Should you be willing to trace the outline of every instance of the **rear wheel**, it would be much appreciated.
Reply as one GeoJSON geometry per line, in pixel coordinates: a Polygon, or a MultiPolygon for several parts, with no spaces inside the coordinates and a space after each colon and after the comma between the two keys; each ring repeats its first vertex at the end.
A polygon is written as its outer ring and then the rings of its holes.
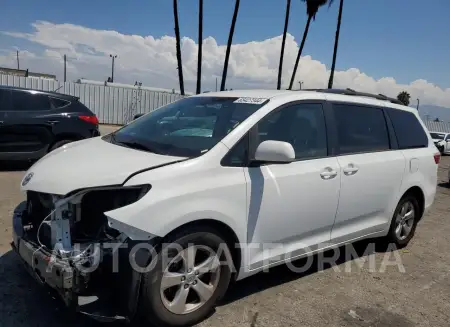
{"type": "Polygon", "coordinates": [[[387,242],[396,244],[400,248],[406,246],[412,238],[414,236],[418,221],[421,215],[421,211],[417,199],[412,195],[405,195],[400,201],[396,208],[386,240],[387,242]]]}
{"type": "Polygon", "coordinates": [[[73,142],[73,140],[66,140],[68,139],[64,140],[58,141],[51,146],[49,150],[49,152],[50,152],[66,144],[73,142]]]}
{"type": "Polygon", "coordinates": [[[205,227],[205,229],[187,230],[171,238],[159,251],[156,266],[148,273],[144,277],[141,302],[141,313],[148,322],[158,326],[185,326],[195,324],[206,318],[213,310],[219,299],[226,293],[231,277],[231,266],[221,263],[226,262],[229,249],[222,237],[214,230],[205,227]]]}

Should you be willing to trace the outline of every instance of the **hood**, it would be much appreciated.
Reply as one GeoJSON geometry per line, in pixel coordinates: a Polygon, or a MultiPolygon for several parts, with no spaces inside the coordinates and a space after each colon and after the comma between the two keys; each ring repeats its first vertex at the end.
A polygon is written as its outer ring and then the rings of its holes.
{"type": "Polygon", "coordinates": [[[177,162],[187,158],[160,155],[116,145],[104,141],[99,137],[97,137],[68,144],[48,154],[33,165],[27,172],[21,183],[21,189],[25,191],[29,190],[53,194],[64,195],[72,191],[85,188],[112,185],[120,185],[132,174],[141,170],[177,162]]]}

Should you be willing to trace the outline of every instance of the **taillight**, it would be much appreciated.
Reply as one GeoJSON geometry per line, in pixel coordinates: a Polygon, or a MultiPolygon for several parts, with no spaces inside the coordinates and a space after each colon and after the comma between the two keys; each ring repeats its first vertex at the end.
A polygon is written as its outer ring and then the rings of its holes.
{"type": "Polygon", "coordinates": [[[92,116],[78,116],[78,118],[86,122],[96,125],[98,125],[99,122],[97,117],[94,115],[92,116]]]}
{"type": "Polygon", "coordinates": [[[441,157],[440,153],[435,153],[434,156],[434,160],[436,164],[439,164],[440,162],[441,157]]]}

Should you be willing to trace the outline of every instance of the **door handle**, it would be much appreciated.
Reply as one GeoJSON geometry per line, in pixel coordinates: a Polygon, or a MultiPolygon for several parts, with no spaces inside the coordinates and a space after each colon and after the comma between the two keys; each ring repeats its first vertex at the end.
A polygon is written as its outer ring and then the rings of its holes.
{"type": "Polygon", "coordinates": [[[331,168],[332,167],[326,167],[320,174],[321,178],[325,180],[333,179],[333,178],[337,176],[337,171],[331,168]]]}
{"type": "Polygon", "coordinates": [[[350,176],[356,174],[359,170],[359,169],[356,165],[352,164],[349,164],[348,166],[343,169],[344,174],[348,176],[350,176]]]}
{"type": "Polygon", "coordinates": [[[47,123],[53,125],[59,123],[59,121],[55,120],[48,120],[47,123]]]}

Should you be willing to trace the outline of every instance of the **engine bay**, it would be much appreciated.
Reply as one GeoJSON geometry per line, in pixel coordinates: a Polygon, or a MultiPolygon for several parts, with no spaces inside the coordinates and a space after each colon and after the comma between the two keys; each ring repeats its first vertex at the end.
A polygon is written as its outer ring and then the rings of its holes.
{"type": "MultiPolygon", "coordinates": [[[[136,202],[151,189],[148,185],[132,187],[106,187],[77,191],[64,197],[51,194],[29,191],[27,193],[26,209],[21,214],[22,239],[34,247],[33,256],[40,250],[48,255],[48,265],[46,269],[56,269],[55,276],[71,280],[59,292],[67,304],[74,304],[80,308],[80,312],[100,312],[98,307],[100,302],[103,308],[113,308],[113,312],[125,312],[123,316],[129,316],[133,310],[128,307],[137,300],[140,280],[140,274],[132,269],[128,261],[130,254],[130,240],[124,233],[109,226],[107,217],[104,213],[136,202]],[[61,261],[65,268],[61,269],[61,261]]],[[[33,272],[43,279],[44,271],[32,266],[33,272]]],[[[103,312],[100,316],[111,315],[103,312]]],[[[37,262],[37,257],[31,260],[37,262]]]]}

